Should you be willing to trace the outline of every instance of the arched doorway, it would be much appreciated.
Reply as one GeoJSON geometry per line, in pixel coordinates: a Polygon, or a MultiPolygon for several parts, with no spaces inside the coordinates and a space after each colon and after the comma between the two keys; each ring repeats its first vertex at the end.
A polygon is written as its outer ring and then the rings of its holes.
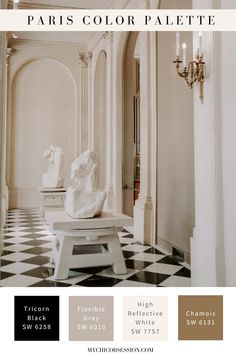
{"type": "Polygon", "coordinates": [[[117,173],[119,169],[123,172],[121,176],[118,173],[117,185],[122,191],[122,195],[117,193],[118,201],[123,200],[120,204],[120,209],[124,211],[124,191],[128,190],[129,185],[125,183],[124,176],[125,167],[130,169],[130,174],[133,184],[134,176],[134,162],[127,158],[126,152],[128,148],[132,160],[134,153],[134,132],[131,138],[125,146],[125,135],[126,131],[125,124],[131,120],[130,128],[134,129],[134,119],[126,113],[129,108],[133,114],[134,110],[132,94],[128,98],[125,93],[126,85],[128,81],[127,76],[132,69],[128,65],[125,73],[126,54],[132,53],[130,56],[133,60],[137,38],[139,36],[140,46],[140,191],[134,204],[134,188],[132,183],[130,194],[129,215],[133,215],[134,221],[134,227],[132,231],[137,241],[155,244],[156,227],[155,226],[156,222],[155,218],[156,210],[156,151],[155,144],[156,134],[156,81],[152,79],[156,74],[156,67],[157,63],[156,54],[156,34],[152,32],[129,33],[124,34],[120,35],[117,62],[118,87],[120,94],[118,94],[116,101],[116,131],[118,146],[118,155],[116,163],[117,173]],[[129,36],[136,36],[131,38],[131,48],[129,51],[129,36]],[[124,157],[126,157],[127,164],[125,165],[124,157]],[[121,147],[122,154],[119,153],[121,147]],[[125,101],[128,105],[127,109],[125,101]],[[123,119],[119,119],[122,115],[123,119]]]}
{"type": "Polygon", "coordinates": [[[123,196],[123,210],[125,214],[133,216],[133,210],[135,201],[138,197],[140,182],[140,60],[138,32],[130,32],[127,38],[124,55],[123,85],[124,95],[123,136],[123,169],[122,174],[123,196]]]}

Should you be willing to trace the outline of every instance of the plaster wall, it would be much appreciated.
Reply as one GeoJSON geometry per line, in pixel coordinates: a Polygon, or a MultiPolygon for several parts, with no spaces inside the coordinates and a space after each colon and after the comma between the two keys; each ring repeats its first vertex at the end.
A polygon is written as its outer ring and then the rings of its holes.
{"type": "MultiPolygon", "coordinates": [[[[194,137],[193,119],[194,115],[193,96],[193,92],[188,88],[183,79],[178,76],[173,61],[175,58],[175,48],[176,42],[175,32],[158,32],[158,71],[157,76],[158,84],[157,127],[157,150],[158,154],[157,158],[158,182],[157,214],[158,234],[158,241],[164,243],[167,248],[174,246],[188,253],[190,252],[190,238],[192,235],[194,223],[194,145],[193,141],[194,137]]],[[[173,8],[190,8],[191,2],[184,0],[174,2],[166,0],[161,3],[161,7],[166,9],[173,8]]],[[[192,32],[180,32],[181,42],[187,43],[187,61],[192,59],[192,32]]]]}

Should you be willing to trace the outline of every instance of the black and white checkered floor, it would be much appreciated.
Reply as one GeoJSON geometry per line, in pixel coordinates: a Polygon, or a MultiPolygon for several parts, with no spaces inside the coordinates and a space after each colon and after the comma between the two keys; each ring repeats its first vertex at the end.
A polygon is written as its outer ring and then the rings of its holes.
{"type": "Polygon", "coordinates": [[[0,278],[0,287],[61,287],[74,286],[97,287],[154,287],[158,286],[165,287],[170,287],[191,286],[189,265],[182,263],[178,263],[174,257],[166,253],[157,246],[153,247],[134,242],[132,235],[127,232],[120,233],[120,240],[128,271],[127,275],[117,275],[113,273],[111,267],[100,267],[70,270],[69,279],[57,281],[53,280],[54,266],[50,262],[50,258],[53,242],[55,236],[50,233],[41,218],[38,210],[13,210],[8,212],[8,219],[4,234],[4,249],[1,257],[0,278]]]}

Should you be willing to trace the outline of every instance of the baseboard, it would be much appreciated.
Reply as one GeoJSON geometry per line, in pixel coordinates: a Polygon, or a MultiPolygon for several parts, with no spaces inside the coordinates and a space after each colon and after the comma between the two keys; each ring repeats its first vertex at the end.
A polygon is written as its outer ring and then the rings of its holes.
{"type": "Polygon", "coordinates": [[[183,252],[184,256],[184,262],[187,262],[185,263],[190,264],[191,262],[190,252],[187,251],[182,249],[179,247],[164,240],[160,238],[158,238],[158,245],[162,248],[168,253],[171,254],[173,253],[173,248],[177,249],[181,252],[183,252]]]}
{"type": "Polygon", "coordinates": [[[5,197],[4,196],[1,200],[1,223],[2,227],[4,227],[6,223],[7,209],[8,211],[7,201],[5,197]]]}

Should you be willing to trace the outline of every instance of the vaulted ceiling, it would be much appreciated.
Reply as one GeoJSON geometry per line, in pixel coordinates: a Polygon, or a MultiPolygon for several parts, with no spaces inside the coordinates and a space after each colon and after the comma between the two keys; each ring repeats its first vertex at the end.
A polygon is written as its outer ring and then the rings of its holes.
{"type": "MultiPolygon", "coordinates": [[[[64,8],[85,9],[89,9],[108,8],[112,8],[114,1],[115,0],[20,0],[19,5],[19,7],[24,8],[64,8]]],[[[13,0],[9,0],[9,5],[10,7],[13,1],[13,0]]]]}

